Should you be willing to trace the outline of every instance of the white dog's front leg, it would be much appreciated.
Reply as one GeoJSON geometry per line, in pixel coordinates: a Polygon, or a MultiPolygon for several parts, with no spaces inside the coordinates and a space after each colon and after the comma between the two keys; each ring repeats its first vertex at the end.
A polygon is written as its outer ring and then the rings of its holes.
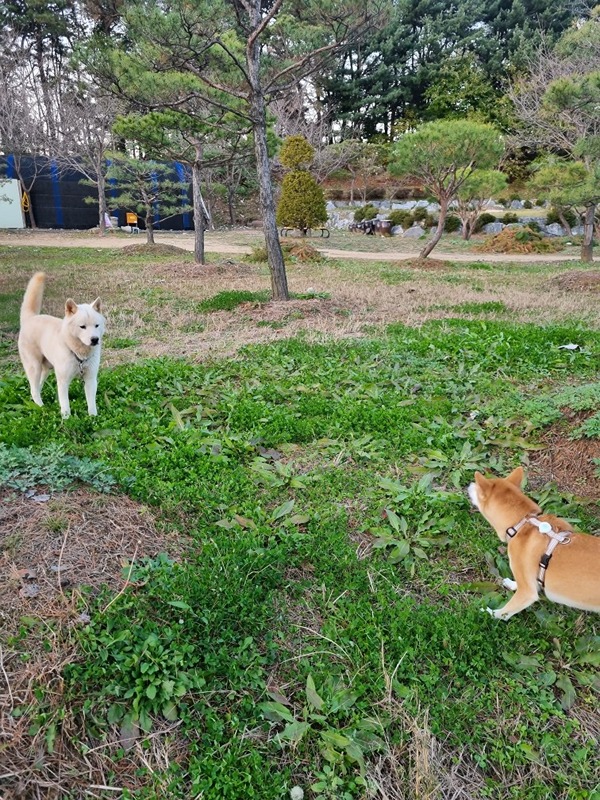
{"type": "Polygon", "coordinates": [[[88,370],[85,374],[84,379],[84,386],[89,415],[97,416],[96,400],[97,386],[97,376],[95,371],[88,370]]]}
{"type": "Polygon", "coordinates": [[[69,386],[72,379],[70,375],[57,372],[56,376],[58,396],[62,417],[65,419],[70,417],[69,386]]]}

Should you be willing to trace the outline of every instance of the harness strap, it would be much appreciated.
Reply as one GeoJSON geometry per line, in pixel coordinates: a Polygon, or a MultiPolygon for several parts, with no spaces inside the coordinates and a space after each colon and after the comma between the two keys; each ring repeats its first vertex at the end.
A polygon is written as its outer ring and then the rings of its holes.
{"type": "Polygon", "coordinates": [[[550,523],[539,520],[537,515],[532,514],[525,517],[519,521],[516,525],[509,527],[506,531],[507,537],[512,539],[524,525],[530,524],[538,528],[539,532],[548,537],[550,540],[545,552],[540,559],[537,580],[540,589],[544,590],[546,572],[554,551],[558,544],[568,544],[571,540],[571,531],[555,531],[550,523]]]}

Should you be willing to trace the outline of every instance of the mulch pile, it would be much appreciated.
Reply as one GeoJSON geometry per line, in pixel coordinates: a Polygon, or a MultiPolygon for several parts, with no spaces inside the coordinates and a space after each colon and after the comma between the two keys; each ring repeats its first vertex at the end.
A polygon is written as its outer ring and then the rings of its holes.
{"type": "Polygon", "coordinates": [[[416,258],[399,261],[397,265],[401,268],[407,267],[422,270],[430,270],[449,269],[453,267],[452,262],[427,257],[425,258],[416,258]]]}
{"type": "MultiPolygon", "coordinates": [[[[69,631],[88,623],[87,597],[97,595],[104,585],[115,595],[127,584],[124,569],[134,560],[164,552],[175,558],[183,549],[174,537],[158,531],[151,511],[123,496],[102,495],[83,489],[51,495],[41,491],[24,494],[0,490],[0,712],[1,760],[0,795],[3,799],[26,798],[100,797],[100,792],[92,787],[106,784],[117,746],[104,746],[86,757],[72,743],[72,738],[86,738],[73,717],[67,714],[58,729],[53,752],[48,753],[43,731],[38,735],[29,730],[32,718],[28,712],[36,708],[35,687],[43,687],[45,700],[55,712],[62,708],[62,669],[77,658],[77,646],[69,631]],[[27,713],[14,715],[15,708],[27,713]],[[82,595],[84,585],[91,594],[82,595]]],[[[141,765],[132,752],[119,768],[121,785],[139,785],[134,773],[141,765]]]]}
{"type": "Polygon", "coordinates": [[[535,488],[549,482],[555,482],[560,490],[597,502],[600,500],[600,478],[597,474],[598,466],[593,459],[600,459],[600,439],[586,438],[571,439],[570,435],[592,412],[580,413],[565,409],[563,418],[549,428],[541,438],[541,443],[546,445],[546,449],[532,452],[530,458],[529,480],[535,488]]]}
{"type": "Polygon", "coordinates": [[[600,291],[600,272],[594,271],[573,270],[556,276],[552,279],[551,283],[564,291],[586,291],[595,292],[600,291]]]}
{"type": "Polygon", "coordinates": [[[507,254],[516,254],[549,253],[562,251],[565,247],[561,242],[540,235],[533,231],[529,231],[525,228],[514,228],[506,227],[499,233],[488,238],[474,249],[480,252],[507,254]]]}
{"type": "Polygon", "coordinates": [[[143,243],[128,245],[122,248],[123,253],[137,255],[162,255],[187,253],[188,251],[184,248],[182,248],[172,245],[160,243],[151,244],[143,243]]]}
{"type": "Polygon", "coordinates": [[[282,322],[309,317],[332,318],[337,315],[347,313],[347,308],[339,305],[329,299],[321,298],[305,299],[307,300],[294,299],[287,301],[270,301],[265,303],[253,302],[239,304],[238,309],[244,312],[244,316],[257,322],[282,322]]]}

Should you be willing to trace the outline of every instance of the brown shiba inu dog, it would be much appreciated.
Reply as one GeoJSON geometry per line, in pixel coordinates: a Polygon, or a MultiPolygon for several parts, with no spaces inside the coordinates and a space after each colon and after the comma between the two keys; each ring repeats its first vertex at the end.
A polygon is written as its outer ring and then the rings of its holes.
{"type": "Polygon", "coordinates": [[[486,478],[478,472],[468,490],[469,498],[495,530],[501,541],[507,542],[510,566],[515,580],[505,579],[502,584],[515,593],[505,606],[497,610],[487,609],[494,617],[506,620],[528,607],[538,599],[540,589],[544,589],[549,600],[575,608],[600,612],[600,537],[574,532],[568,522],[553,515],[544,515],[536,503],[523,494],[520,488],[523,480],[523,470],[520,466],[506,478],[486,478]]]}
{"type": "Polygon", "coordinates": [[[100,360],[101,340],[106,322],[100,312],[100,298],[96,299],[92,304],[77,304],[71,299],[67,299],[65,306],[65,317],[61,319],[47,315],[40,314],[46,277],[44,273],[40,272],[31,277],[25,293],[20,314],[20,332],[18,342],[19,353],[30,385],[32,399],[38,405],[42,405],[41,388],[51,368],[55,369],[60,408],[63,418],[70,417],[69,387],[72,380],[78,374],[83,377],[89,415],[97,415],[96,403],[97,377],[100,360]]]}

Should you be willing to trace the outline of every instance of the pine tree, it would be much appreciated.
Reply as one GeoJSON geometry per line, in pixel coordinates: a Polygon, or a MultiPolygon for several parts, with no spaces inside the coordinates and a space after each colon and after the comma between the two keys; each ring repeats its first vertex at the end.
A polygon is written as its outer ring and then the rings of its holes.
{"type": "Polygon", "coordinates": [[[282,191],[276,214],[277,225],[281,227],[298,228],[305,236],[308,229],[323,225],[327,220],[326,204],[323,191],[307,168],[314,158],[314,149],[304,137],[298,135],[286,138],[279,157],[280,162],[291,170],[284,178],[282,184],[282,191]]]}

